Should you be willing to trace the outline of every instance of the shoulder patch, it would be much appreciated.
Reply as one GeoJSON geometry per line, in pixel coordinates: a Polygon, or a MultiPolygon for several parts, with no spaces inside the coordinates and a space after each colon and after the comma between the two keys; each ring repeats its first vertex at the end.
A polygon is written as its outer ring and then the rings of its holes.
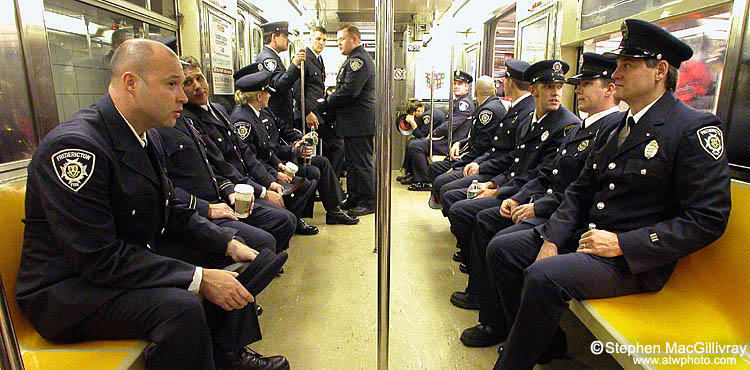
{"type": "Polygon", "coordinates": [[[493,116],[493,112],[489,110],[484,110],[479,113],[478,118],[479,122],[485,125],[490,122],[493,116]]]}
{"type": "Polygon", "coordinates": [[[63,185],[76,192],[83,188],[94,172],[95,164],[95,155],[91,152],[79,149],[65,149],[54,153],[51,157],[52,165],[58,178],[63,185]]]}
{"type": "Polygon", "coordinates": [[[247,122],[240,121],[235,123],[234,122],[234,127],[239,137],[244,141],[249,135],[251,131],[251,124],[247,122]]]}
{"type": "Polygon", "coordinates": [[[579,124],[573,124],[566,126],[564,129],[563,135],[566,136],[567,136],[569,131],[578,125],[579,124]]]}
{"type": "Polygon", "coordinates": [[[275,70],[277,66],[276,60],[275,60],[272,58],[268,58],[263,61],[263,66],[264,66],[266,70],[271,71],[271,72],[275,70]]]}
{"type": "Polygon", "coordinates": [[[424,124],[429,124],[431,120],[431,116],[429,114],[425,114],[424,116],[423,114],[422,120],[424,124]]]}
{"type": "Polygon", "coordinates": [[[351,58],[349,62],[349,65],[352,70],[352,71],[356,71],[360,69],[363,65],[364,63],[361,58],[355,57],[353,58],[351,58]]]}
{"type": "Polygon", "coordinates": [[[717,161],[722,155],[724,151],[723,138],[723,132],[716,126],[707,126],[698,130],[697,133],[701,147],[717,161]]]}
{"type": "Polygon", "coordinates": [[[469,107],[469,103],[465,101],[460,101],[458,107],[460,111],[466,111],[469,107]]]}

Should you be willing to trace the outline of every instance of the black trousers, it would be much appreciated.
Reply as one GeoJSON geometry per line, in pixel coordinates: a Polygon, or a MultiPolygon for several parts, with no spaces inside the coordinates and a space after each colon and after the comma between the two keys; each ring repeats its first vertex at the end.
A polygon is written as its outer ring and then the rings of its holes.
{"type": "MultiPolygon", "coordinates": [[[[476,215],[481,211],[488,208],[498,206],[503,201],[495,197],[487,197],[489,198],[471,199],[467,199],[461,200],[452,205],[448,213],[448,217],[450,222],[450,231],[456,236],[457,242],[457,246],[461,251],[464,256],[469,256],[471,244],[471,234],[474,228],[474,223],[476,215]]],[[[463,190],[455,190],[452,192],[459,192],[463,190]]]]}
{"type": "Polygon", "coordinates": [[[347,190],[349,199],[356,205],[363,206],[367,208],[374,208],[376,203],[375,180],[375,173],[373,163],[373,149],[374,143],[372,134],[367,136],[345,137],[345,155],[347,163],[347,190]]]}
{"type": "MultiPolygon", "coordinates": [[[[232,352],[261,339],[261,334],[254,302],[239,310],[226,311],[206,300],[202,301],[198,296],[182,288],[170,287],[155,287],[142,289],[128,290],[115,298],[61,335],[60,340],[73,341],[89,339],[147,339],[154,343],[145,353],[146,367],[151,370],[185,369],[190,370],[215,370],[214,355],[232,352]]],[[[159,253],[207,268],[222,268],[234,262],[228,256],[209,254],[197,248],[187,248],[181,243],[171,242],[159,243],[159,253]]]]}
{"type": "Polygon", "coordinates": [[[308,179],[317,181],[317,189],[323,205],[326,210],[330,211],[340,206],[344,198],[343,190],[336,174],[331,164],[327,158],[323,156],[313,156],[311,159],[311,165],[302,167],[298,173],[308,179]]]}
{"type": "MultiPolygon", "coordinates": [[[[408,156],[411,163],[411,170],[413,174],[415,182],[429,182],[428,173],[428,165],[429,167],[428,157],[430,153],[430,140],[426,139],[416,139],[409,142],[407,150],[408,156]]],[[[436,144],[438,143],[433,143],[433,155],[445,155],[448,153],[436,144]]]]}
{"type": "MultiPolygon", "coordinates": [[[[500,299],[501,307],[495,308],[502,312],[511,331],[505,344],[505,350],[493,369],[531,370],[539,357],[545,350],[558,329],[560,319],[568,307],[568,301],[573,298],[580,299],[606,298],[640,293],[648,290],[642,282],[630,272],[623,257],[607,258],[580,253],[569,253],[547,258],[534,262],[543,241],[534,230],[522,230],[499,236],[491,241],[487,250],[487,261],[495,292],[500,299]]],[[[577,245],[578,239],[569,243],[576,245],[558,246],[570,250],[577,245]]]]}
{"type": "Polygon", "coordinates": [[[270,233],[241,221],[237,221],[230,219],[213,219],[212,222],[224,228],[228,228],[236,230],[237,232],[235,236],[241,239],[244,243],[257,251],[266,248],[276,252],[276,241],[270,233]]]}
{"type": "Polygon", "coordinates": [[[322,141],[322,155],[328,159],[336,176],[339,177],[343,173],[344,159],[344,154],[345,150],[344,145],[344,140],[336,135],[335,129],[328,124],[323,122],[320,115],[318,115],[320,124],[319,125],[318,132],[322,141]]]}
{"type": "MultiPolygon", "coordinates": [[[[263,230],[271,234],[275,240],[275,250],[282,251],[289,249],[289,242],[295,231],[297,223],[297,218],[291,211],[276,206],[266,200],[256,199],[253,211],[248,218],[244,219],[243,222],[263,230]]],[[[252,244],[247,244],[252,247],[252,244]]]]}
{"type": "MultiPolygon", "coordinates": [[[[304,179],[305,183],[299,188],[291,194],[283,196],[285,208],[293,213],[296,218],[307,217],[312,217],[312,208],[311,206],[317,185],[317,181],[304,179]]],[[[299,179],[299,172],[294,181],[299,179]]]]}
{"type": "MultiPolygon", "coordinates": [[[[449,212],[453,204],[458,201],[467,199],[466,191],[473,181],[476,180],[481,183],[489,180],[491,178],[488,175],[479,174],[475,175],[464,177],[462,175],[454,180],[442,185],[437,195],[441,202],[443,215],[449,218],[449,212]]],[[[449,177],[460,171],[451,171],[444,176],[446,177],[437,177],[436,182],[444,180],[450,180],[449,177]]]]}
{"type": "MultiPolygon", "coordinates": [[[[438,162],[434,162],[429,164],[427,173],[428,175],[428,180],[430,183],[434,183],[437,177],[446,174],[447,171],[451,169],[456,162],[446,158],[446,159],[438,162]]],[[[457,171],[460,173],[462,171],[457,171]]]]}
{"type": "Polygon", "coordinates": [[[466,292],[479,296],[481,302],[479,316],[480,323],[498,328],[507,333],[508,327],[505,319],[496,308],[500,306],[499,298],[494,293],[494,288],[488,278],[488,273],[486,253],[490,240],[501,235],[521,230],[532,229],[534,225],[523,222],[515,224],[511,219],[501,216],[499,211],[500,207],[498,206],[482,210],[476,216],[475,223],[472,235],[471,248],[467,263],[469,267],[469,277],[466,292]]]}

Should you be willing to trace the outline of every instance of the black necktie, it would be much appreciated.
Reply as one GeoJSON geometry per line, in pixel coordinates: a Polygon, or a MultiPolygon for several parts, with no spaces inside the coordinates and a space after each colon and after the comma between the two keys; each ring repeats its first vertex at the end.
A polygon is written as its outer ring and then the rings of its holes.
{"type": "Polygon", "coordinates": [[[318,58],[320,64],[321,70],[322,76],[323,74],[323,78],[325,81],[325,67],[323,61],[322,56],[319,55],[318,58]]]}
{"type": "Polygon", "coordinates": [[[631,117],[628,117],[626,121],[626,125],[623,126],[618,135],[618,147],[621,147],[630,133],[631,129],[634,127],[635,123],[634,119],[631,115],[631,117]]]}

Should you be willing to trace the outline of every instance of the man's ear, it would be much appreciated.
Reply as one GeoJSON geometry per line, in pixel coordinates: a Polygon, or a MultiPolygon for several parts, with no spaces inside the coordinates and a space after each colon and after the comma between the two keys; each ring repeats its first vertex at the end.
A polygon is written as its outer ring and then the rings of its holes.
{"type": "Polygon", "coordinates": [[[656,74],[655,76],[657,81],[662,81],[660,80],[666,79],[669,69],[669,65],[667,61],[663,60],[662,60],[657,63],[656,68],[656,74]]]}
{"type": "Polygon", "coordinates": [[[136,87],[138,77],[131,71],[127,71],[123,73],[122,73],[120,78],[121,82],[125,88],[130,94],[134,94],[136,87]]]}

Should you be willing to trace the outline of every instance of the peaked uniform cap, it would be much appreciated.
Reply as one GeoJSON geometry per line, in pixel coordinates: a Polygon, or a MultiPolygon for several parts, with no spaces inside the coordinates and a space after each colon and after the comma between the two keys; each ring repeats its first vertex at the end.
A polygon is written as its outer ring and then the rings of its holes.
{"type": "Polygon", "coordinates": [[[561,60],[552,59],[550,60],[545,60],[537,62],[528,67],[524,74],[524,80],[531,83],[542,82],[566,82],[565,75],[570,69],[569,65],[561,60]]]}
{"type": "Polygon", "coordinates": [[[668,31],[661,27],[653,23],[638,19],[626,19],[621,26],[622,40],[618,49],[605,53],[605,55],[624,56],[638,58],[655,58],[658,60],[665,60],[676,68],[680,67],[681,62],[685,61],[691,58],[693,54],[692,48],[687,44],[673,35],[668,31]]]}
{"type": "Polygon", "coordinates": [[[572,77],[568,78],[567,83],[577,85],[583,80],[602,78],[612,79],[612,75],[617,67],[616,59],[599,54],[590,52],[585,52],[582,57],[583,61],[581,65],[580,73],[572,77]]]}

